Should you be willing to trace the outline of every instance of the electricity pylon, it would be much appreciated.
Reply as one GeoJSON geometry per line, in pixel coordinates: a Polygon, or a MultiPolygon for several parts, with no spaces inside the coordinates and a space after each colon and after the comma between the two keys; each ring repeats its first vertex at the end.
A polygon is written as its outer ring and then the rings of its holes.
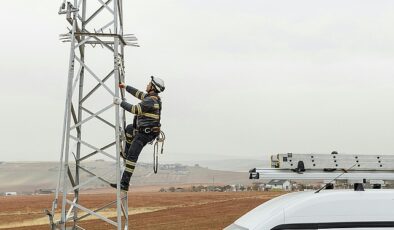
{"type": "Polygon", "coordinates": [[[123,35],[123,7],[122,0],[78,0],[68,1],[64,0],[59,10],[59,14],[66,15],[66,19],[70,24],[69,32],[60,36],[61,41],[71,43],[69,62],[67,92],[63,128],[59,175],[55,197],[51,211],[46,211],[49,217],[51,229],[84,229],[82,220],[91,216],[108,224],[108,229],[128,229],[128,200],[127,193],[121,192],[119,184],[123,166],[121,165],[120,154],[124,145],[124,129],[126,124],[124,111],[120,112],[119,105],[112,103],[115,97],[124,97],[124,90],[117,87],[120,81],[124,82],[124,46],[138,46],[134,35],[123,35]],[[112,189],[114,195],[108,195],[115,200],[93,207],[90,203],[83,200],[84,196],[79,195],[83,190],[94,187],[107,185],[116,180],[118,189],[112,189]],[[102,163],[103,157],[113,162],[110,167],[103,171],[94,165],[102,163]]]}

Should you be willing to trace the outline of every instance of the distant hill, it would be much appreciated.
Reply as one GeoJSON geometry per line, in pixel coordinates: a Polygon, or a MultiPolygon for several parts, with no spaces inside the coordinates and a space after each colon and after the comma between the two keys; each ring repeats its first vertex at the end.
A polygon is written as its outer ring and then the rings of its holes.
{"type": "MultiPolygon", "coordinates": [[[[161,164],[158,173],[154,175],[152,164],[138,163],[137,167],[131,181],[132,185],[137,186],[167,186],[183,184],[251,184],[247,172],[237,172],[214,170],[208,168],[196,166],[188,166],[180,164],[161,164]]],[[[0,167],[0,192],[7,192],[12,191],[29,193],[39,189],[54,189],[58,180],[59,162],[1,162],[0,167]]],[[[114,174],[111,170],[115,163],[101,160],[93,162],[86,162],[81,166],[90,170],[104,179],[108,181],[115,182],[114,174]]],[[[102,181],[97,180],[89,184],[87,188],[105,188],[109,186],[102,181]]],[[[80,174],[84,181],[92,176],[86,173],[81,170],[80,174]]],[[[76,171],[73,165],[70,166],[72,172],[76,171]]],[[[217,169],[226,169],[228,166],[222,166],[217,169]]]]}

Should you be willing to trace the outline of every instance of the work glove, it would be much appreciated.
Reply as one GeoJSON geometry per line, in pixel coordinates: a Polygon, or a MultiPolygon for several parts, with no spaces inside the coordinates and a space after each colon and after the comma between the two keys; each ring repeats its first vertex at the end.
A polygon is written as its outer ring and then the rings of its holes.
{"type": "Polygon", "coordinates": [[[117,105],[120,105],[121,104],[123,100],[122,99],[118,97],[114,97],[113,103],[117,105]]]}
{"type": "Polygon", "coordinates": [[[127,85],[125,83],[121,82],[120,84],[119,82],[119,88],[126,88],[127,85]]]}

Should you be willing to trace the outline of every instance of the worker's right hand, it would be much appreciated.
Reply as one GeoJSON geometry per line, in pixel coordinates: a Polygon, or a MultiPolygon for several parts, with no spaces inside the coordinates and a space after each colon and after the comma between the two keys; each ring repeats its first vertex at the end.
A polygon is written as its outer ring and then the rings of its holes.
{"type": "Polygon", "coordinates": [[[119,88],[126,88],[126,84],[124,82],[120,82],[122,83],[119,83],[119,88]]]}

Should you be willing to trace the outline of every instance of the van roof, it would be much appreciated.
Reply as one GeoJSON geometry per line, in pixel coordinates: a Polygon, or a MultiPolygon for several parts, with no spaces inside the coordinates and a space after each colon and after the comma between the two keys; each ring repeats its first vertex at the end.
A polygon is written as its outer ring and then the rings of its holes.
{"type": "Polygon", "coordinates": [[[317,194],[314,191],[289,193],[273,199],[262,204],[235,221],[236,224],[245,227],[249,229],[253,229],[262,224],[267,223],[275,218],[281,220],[282,224],[291,223],[309,223],[347,221],[366,221],[370,220],[377,221],[394,221],[394,190],[390,189],[383,190],[367,190],[363,191],[345,190],[323,190],[317,194]]]}

